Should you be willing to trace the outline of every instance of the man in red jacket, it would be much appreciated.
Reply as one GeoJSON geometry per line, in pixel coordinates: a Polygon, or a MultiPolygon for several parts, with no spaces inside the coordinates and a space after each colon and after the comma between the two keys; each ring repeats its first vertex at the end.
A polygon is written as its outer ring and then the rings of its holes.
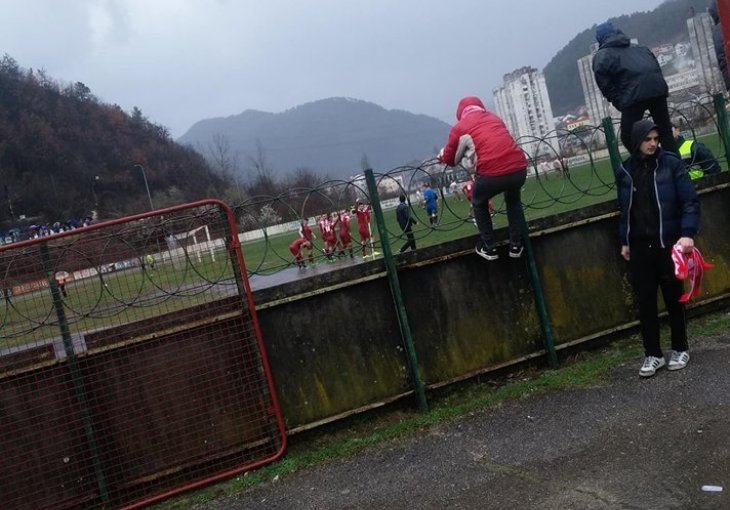
{"type": "Polygon", "coordinates": [[[527,173],[527,161],[522,150],[516,143],[503,122],[497,115],[486,110],[481,100],[477,97],[466,97],[459,102],[456,114],[457,122],[451,130],[446,144],[439,154],[441,161],[450,166],[454,166],[466,158],[471,161],[476,173],[472,199],[474,214],[481,238],[475,249],[478,255],[490,261],[498,259],[492,221],[488,205],[491,198],[503,192],[509,226],[510,257],[517,258],[521,256],[523,250],[520,223],[523,219],[520,191],[525,182],[527,173]]]}

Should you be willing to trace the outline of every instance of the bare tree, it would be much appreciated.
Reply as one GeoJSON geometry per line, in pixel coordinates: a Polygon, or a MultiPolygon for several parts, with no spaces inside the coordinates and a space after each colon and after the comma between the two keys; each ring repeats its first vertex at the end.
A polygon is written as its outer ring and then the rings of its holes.
{"type": "Polygon", "coordinates": [[[252,177],[259,179],[273,180],[272,177],[273,171],[267,159],[266,151],[260,139],[256,139],[256,153],[254,156],[248,155],[247,158],[249,172],[254,175],[252,177]]]}
{"type": "Polygon", "coordinates": [[[247,156],[248,168],[249,174],[253,177],[250,189],[251,194],[258,195],[276,195],[278,187],[274,179],[273,170],[267,161],[266,152],[261,141],[257,139],[256,144],[256,156],[247,156]]]}
{"type": "MultiPolygon", "coordinates": [[[[238,202],[244,201],[244,194],[241,184],[241,176],[239,170],[238,153],[233,153],[231,149],[229,139],[224,135],[220,133],[216,133],[207,147],[206,153],[215,171],[220,175],[228,182],[233,182],[236,189],[238,202]]],[[[234,198],[231,192],[225,194],[229,198],[234,198]]]]}

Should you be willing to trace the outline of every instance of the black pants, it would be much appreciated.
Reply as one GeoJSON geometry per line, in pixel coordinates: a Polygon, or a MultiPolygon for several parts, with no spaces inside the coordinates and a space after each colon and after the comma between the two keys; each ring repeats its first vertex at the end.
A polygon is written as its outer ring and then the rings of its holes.
{"type": "Polygon", "coordinates": [[[667,104],[667,99],[664,97],[657,97],[639,102],[621,111],[621,140],[624,146],[630,153],[634,152],[631,142],[631,133],[634,123],[643,119],[645,111],[649,111],[653,121],[658,127],[658,132],[661,146],[664,150],[678,154],[675,140],[672,133],[670,117],[667,104]]]}
{"type": "Polygon", "coordinates": [[[512,173],[493,177],[476,175],[472,198],[473,212],[482,241],[487,249],[493,248],[495,244],[492,220],[488,205],[490,199],[500,193],[504,193],[504,197],[509,227],[510,245],[518,246],[522,244],[520,223],[524,220],[520,196],[522,187],[526,181],[527,169],[512,173]]]}
{"type": "Polygon", "coordinates": [[[683,293],[683,283],[674,276],[674,266],[671,256],[671,248],[662,248],[658,243],[632,239],[630,247],[630,258],[629,267],[632,285],[638,302],[642,339],[646,356],[662,357],[663,353],[660,345],[657,294],[657,289],[661,288],[663,298],[669,317],[672,349],[676,351],[688,351],[686,325],[685,306],[678,301],[683,293]]]}
{"type": "Polygon", "coordinates": [[[410,225],[403,231],[406,236],[407,240],[405,244],[402,247],[399,252],[401,253],[405,251],[409,248],[415,251],[416,247],[415,239],[410,225]]]}

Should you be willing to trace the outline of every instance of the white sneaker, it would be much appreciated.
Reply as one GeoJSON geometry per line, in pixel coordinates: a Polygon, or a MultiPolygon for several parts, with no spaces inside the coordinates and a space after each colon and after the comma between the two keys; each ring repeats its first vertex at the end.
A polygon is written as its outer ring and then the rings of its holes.
{"type": "Polygon", "coordinates": [[[672,351],[671,358],[668,365],[668,370],[679,370],[685,368],[690,358],[688,351],[672,351]]]}
{"type": "Polygon", "coordinates": [[[499,256],[496,248],[487,249],[482,242],[482,244],[474,249],[476,253],[483,258],[489,261],[493,261],[499,259],[499,256]]]}
{"type": "Polygon", "coordinates": [[[664,367],[666,363],[663,357],[647,356],[644,361],[639,373],[640,377],[650,377],[654,375],[658,369],[664,367]]]}

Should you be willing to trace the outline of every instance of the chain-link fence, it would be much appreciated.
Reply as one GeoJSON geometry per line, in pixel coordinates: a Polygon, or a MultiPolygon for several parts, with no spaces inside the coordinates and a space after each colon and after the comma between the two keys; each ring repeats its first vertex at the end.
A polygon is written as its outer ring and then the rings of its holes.
{"type": "Polygon", "coordinates": [[[109,508],[144,502],[276,459],[284,449],[283,421],[274,396],[231,211],[222,202],[205,201],[0,247],[0,431],[0,449],[3,453],[0,481],[3,508],[109,508]]]}

